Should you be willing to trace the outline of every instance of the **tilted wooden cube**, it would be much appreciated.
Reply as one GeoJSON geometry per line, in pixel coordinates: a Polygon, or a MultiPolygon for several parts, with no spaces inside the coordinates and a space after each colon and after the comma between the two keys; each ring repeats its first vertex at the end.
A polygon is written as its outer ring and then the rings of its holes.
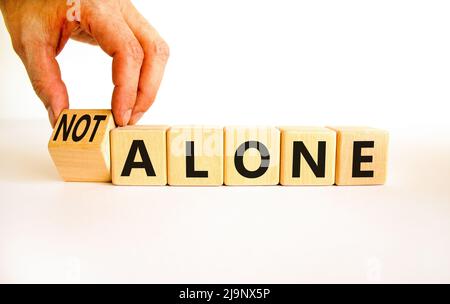
{"type": "Polygon", "coordinates": [[[168,160],[168,183],[172,186],[219,186],[223,185],[223,128],[211,126],[180,126],[170,128],[167,138],[168,160]]]}
{"type": "Polygon", "coordinates": [[[335,181],[336,134],[336,132],[330,129],[321,127],[280,127],[281,135],[281,154],[280,183],[285,186],[294,185],[333,185],[335,181]]]}
{"type": "Polygon", "coordinates": [[[111,182],[110,167],[110,148],[109,133],[115,126],[112,113],[108,110],[64,110],[58,120],[48,145],[49,151],[59,173],[64,181],[75,182],[111,182]]]}
{"type": "Polygon", "coordinates": [[[243,127],[225,127],[225,133],[224,178],[225,185],[278,185],[279,181],[280,149],[280,131],[272,127],[249,128],[243,127]]]}
{"type": "Polygon", "coordinates": [[[127,127],[117,128],[111,131],[111,162],[112,182],[116,185],[167,185],[166,137],[167,126],[129,126],[127,127]]]}
{"type": "Polygon", "coordinates": [[[330,127],[337,132],[336,174],[336,185],[376,185],[385,184],[387,176],[388,150],[389,135],[387,131],[366,127],[330,127]]]}

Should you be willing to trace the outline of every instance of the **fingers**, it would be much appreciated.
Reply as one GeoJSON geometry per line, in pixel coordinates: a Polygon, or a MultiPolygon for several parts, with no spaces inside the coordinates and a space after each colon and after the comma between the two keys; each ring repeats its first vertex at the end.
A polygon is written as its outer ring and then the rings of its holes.
{"type": "Polygon", "coordinates": [[[113,82],[115,86],[112,98],[112,110],[117,125],[121,126],[125,126],[129,123],[136,101],[141,68],[144,57],[144,53],[140,44],[127,24],[121,15],[113,15],[113,13],[104,13],[97,11],[88,18],[91,31],[92,36],[106,53],[113,57],[112,71],[113,77],[113,82]]]}
{"type": "Polygon", "coordinates": [[[126,21],[141,45],[144,53],[144,58],[140,74],[137,98],[129,124],[136,124],[138,121],[154,102],[163,77],[165,68],[169,55],[169,47],[156,31],[137,10],[130,2],[128,10],[125,14],[126,21]]]}
{"type": "Polygon", "coordinates": [[[82,28],[78,26],[78,27],[74,29],[71,33],[71,34],[70,38],[77,41],[93,45],[98,45],[96,40],[89,34],[82,29],[82,28]]]}
{"type": "Polygon", "coordinates": [[[30,46],[24,48],[19,54],[25,66],[34,89],[37,94],[44,104],[48,112],[50,122],[53,128],[61,112],[69,107],[68,93],[65,85],[61,78],[61,72],[58,63],[55,58],[56,54],[54,48],[43,45],[30,43],[30,46]]]}

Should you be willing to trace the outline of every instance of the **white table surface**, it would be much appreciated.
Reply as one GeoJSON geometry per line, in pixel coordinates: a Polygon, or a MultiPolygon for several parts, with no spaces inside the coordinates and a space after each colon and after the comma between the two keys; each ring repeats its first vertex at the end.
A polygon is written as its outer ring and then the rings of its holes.
{"type": "Polygon", "coordinates": [[[65,183],[60,180],[47,152],[50,129],[45,122],[3,122],[0,127],[0,283],[29,282],[89,283],[93,282],[234,283],[391,282],[450,282],[450,128],[440,127],[406,128],[391,130],[390,176],[387,186],[363,187],[233,187],[207,188],[143,187],[118,187],[108,184],[83,183],[65,183]]]}

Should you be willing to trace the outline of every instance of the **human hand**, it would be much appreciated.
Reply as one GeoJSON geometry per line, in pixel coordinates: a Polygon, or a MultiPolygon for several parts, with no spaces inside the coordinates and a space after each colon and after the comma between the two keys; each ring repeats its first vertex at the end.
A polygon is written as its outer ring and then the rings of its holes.
{"type": "Polygon", "coordinates": [[[101,46],[102,50],[113,58],[112,69],[114,88],[112,99],[112,110],[117,125],[122,126],[136,123],[149,108],[154,101],[162,79],[169,54],[169,47],[156,31],[137,10],[129,0],[67,0],[72,7],[66,5],[66,0],[0,0],[0,7],[15,50],[23,62],[35,91],[48,110],[50,121],[53,127],[61,112],[70,106],[66,87],[61,77],[61,72],[56,58],[70,38],[83,42],[101,46]]]}

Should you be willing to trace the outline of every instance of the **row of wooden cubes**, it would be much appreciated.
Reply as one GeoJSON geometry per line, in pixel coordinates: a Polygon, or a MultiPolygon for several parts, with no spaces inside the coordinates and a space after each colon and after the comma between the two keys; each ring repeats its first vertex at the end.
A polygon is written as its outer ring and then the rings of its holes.
{"type": "Polygon", "coordinates": [[[162,126],[132,126],[121,128],[115,128],[111,112],[104,110],[91,111],[83,110],[66,110],[60,117],[49,143],[49,150],[61,176],[67,181],[83,181],[112,182],[117,185],[160,185],[187,186],[252,185],[369,185],[384,184],[386,180],[388,141],[388,132],[378,129],[357,127],[337,127],[333,128],[317,127],[237,127],[183,126],[174,127],[162,126]]]}

